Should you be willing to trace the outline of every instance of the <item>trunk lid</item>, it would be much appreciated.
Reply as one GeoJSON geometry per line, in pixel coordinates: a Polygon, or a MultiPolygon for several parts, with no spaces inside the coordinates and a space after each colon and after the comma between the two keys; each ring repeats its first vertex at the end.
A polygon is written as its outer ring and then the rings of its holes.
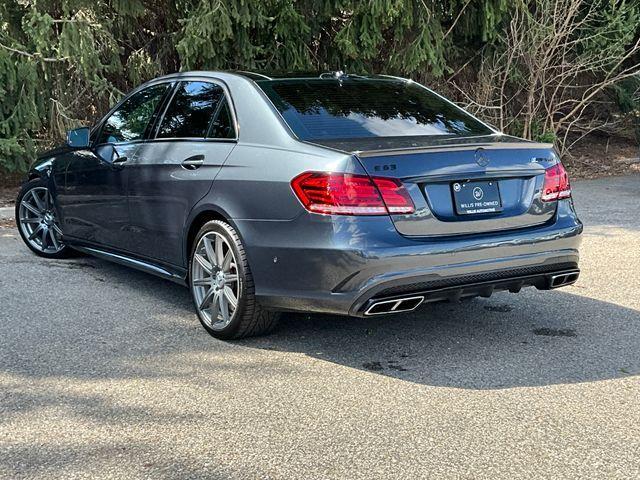
{"type": "Polygon", "coordinates": [[[541,202],[540,195],[546,169],[558,161],[552,145],[501,139],[501,141],[452,143],[447,145],[441,145],[354,152],[369,175],[399,178],[408,190],[416,206],[415,213],[403,215],[391,215],[397,231],[403,235],[422,237],[473,234],[499,231],[529,227],[546,223],[554,218],[557,202],[541,202]]]}

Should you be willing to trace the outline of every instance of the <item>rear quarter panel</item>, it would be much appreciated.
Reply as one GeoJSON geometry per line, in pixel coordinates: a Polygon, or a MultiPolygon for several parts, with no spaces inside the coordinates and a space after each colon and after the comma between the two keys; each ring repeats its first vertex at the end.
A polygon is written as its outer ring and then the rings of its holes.
{"type": "Polygon", "coordinates": [[[293,192],[290,181],[304,171],[337,171],[353,173],[365,173],[358,161],[349,155],[310,150],[294,150],[262,145],[248,145],[238,144],[223,166],[206,201],[223,209],[229,218],[272,221],[290,220],[301,214],[306,212],[293,192]]]}

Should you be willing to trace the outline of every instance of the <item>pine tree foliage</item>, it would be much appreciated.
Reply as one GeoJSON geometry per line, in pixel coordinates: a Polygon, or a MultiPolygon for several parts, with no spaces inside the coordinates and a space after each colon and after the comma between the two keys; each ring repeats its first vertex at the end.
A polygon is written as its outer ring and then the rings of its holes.
{"type": "MultiPolygon", "coordinates": [[[[10,171],[24,170],[38,148],[43,148],[60,139],[66,129],[93,121],[130,88],[157,75],[180,70],[211,69],[288,71],[297,70],[344,70],[357,73],[378,72],[408,76],[424,81],[443,81],[466,67],[478,72],[487,52],[509,48],[501,43],[514,9],[533,10],[538,1],[484,0],[66,0],[4,0],[0,4],[0,167],[10,171]]],[[[617,40],[623,49],[638,36],[638,25],[631,26],[628,16],[618,14],[621,8],[630,9],[636,14],[639,8],[621,0],[583,0],[587,6],[597,1],[611,4],[609,22],[622,32],[615,40],[598,36],[579,42],[580,48],[597,49],[617,40]]]]}

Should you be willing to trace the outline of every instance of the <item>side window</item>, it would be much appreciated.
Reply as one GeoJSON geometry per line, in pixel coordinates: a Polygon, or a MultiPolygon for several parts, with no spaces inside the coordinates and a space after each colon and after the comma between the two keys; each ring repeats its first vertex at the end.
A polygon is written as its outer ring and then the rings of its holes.
{"type": "Polygon", "coordinates": [[[233,124],[233,120],[227,100],[223,97],[222,103],[211,125],[207,138],[233,139],[237,136],[233,124]]]}
{"type": "Polygon", "coordinates": [[[107,143],[118,143],[127,142],[143,138],[146,129],[164,95],[170,87],[170,84],[159,84],[147,88],[129,97],[104,123],[98,139],[98,144],[107,143]]]}
{"type": "Polygon", "coordinates": [[[208,82],[192,81],[194,82],[184,82],[180,84],[165,114],[155,138],[205,138],[209,125],[219,103],[223,96],[223,88],[208,82]]]}

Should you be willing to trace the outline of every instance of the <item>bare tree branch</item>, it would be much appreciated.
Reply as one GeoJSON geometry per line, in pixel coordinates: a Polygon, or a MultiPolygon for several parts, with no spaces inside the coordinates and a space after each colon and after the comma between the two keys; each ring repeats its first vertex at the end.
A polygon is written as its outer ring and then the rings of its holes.
{"type": "Polygon", "coordinates": [[[57,58],[49,57],[45,57],[38,53],[31,53],[21,50],[10,47],[0,43],[0,47],[1,47],[11,52],[46,62],[63,62],[68,60],[68,57],[57,58]]]}

